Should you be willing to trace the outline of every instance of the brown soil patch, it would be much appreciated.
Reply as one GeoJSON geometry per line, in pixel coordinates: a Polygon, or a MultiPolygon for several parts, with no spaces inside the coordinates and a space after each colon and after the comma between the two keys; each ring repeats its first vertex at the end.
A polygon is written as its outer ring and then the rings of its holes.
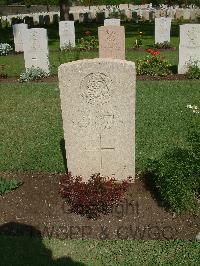
{"type": "MultiPolygon", "coordinates": [[[[174,75],[170,75],[163,77],[154,77],[146,75],[137,75],[137,80],[146,80],[150,81],[167,80],[188,80],[185,75],[173,74],[174,75]]],[[[47,83],[58,82],[58,77],[55,75],[40,80],[34,81],[31,82],[35,83],[47,83]]],[[[14,83],[18,82],[18,77],[11,77],[7,78],[0,78],[0,83],[14,83]]]]}
{"type": "MultiPolygon", "coordinates": [[[[1,173],[0,177],[15,178],[24,182],[22,186],[0,198],[0,210],[1,214],[0,221],[0,232],[5,231],[12,234],[14,232],[8,232],[5,225],[7,223],[13,222],[18,225],[26,231],[26,228],[35,228],[35,231],[41,232],[42,236],[55,237],[62,239],[74,238],[79,239],[141,239],[145,240],[150,239],[159,239],[163,240],[170,239],[187,239],[194,240],[196,235],[200,230],[199,226],[200,216],[194,215],[188,213],[180,216],[174,215],[163,208],[155,198],[153,193],[142,180],[137,179],[130,189],[126,200],[119,205],[114,207],[112,212],[108,215],[103,215],[96,220],[88,219],[79,215],[69,212],[69,207],[58,194],[59,182],[62,174],[25,173],[21,174],[6,174],[1,173]]],[[[28,233],[33,235],[34,231],[28,233]]]]}
{"type": "Polygon", "coordinates": [[[146,75],[137,75],[137,80],[146,80],[153,81],[157,80],[155,81],[162,80],[172,80],[170,81],[179,80],[188,80],[185,75],[179,74],[172,74],[174,75],[170,75],[162,77],[156,76],[158,77],[154,77],[146,75]]]}
{"type": "Polygon", "coordinates": [[[161,48],[157,48],[149,46],[151,47],[147,48],[137,47],[127,48],[126,51],[138,51],[142,52],[147,53],[147,50],[150,49],[151,49],[163,52],[164,51],[176,51],[176,47],[166,48],[168,49],[161,48]]]}

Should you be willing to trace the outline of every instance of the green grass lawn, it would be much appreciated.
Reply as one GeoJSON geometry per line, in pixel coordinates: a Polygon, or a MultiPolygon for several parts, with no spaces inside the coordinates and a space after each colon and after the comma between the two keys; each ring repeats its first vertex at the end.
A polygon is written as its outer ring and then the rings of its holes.
{"type": "Polygon", "coordinates": [[[188,241],[121,241],[105,241],[83,240],[69,240],[45,239],[21,237],[5,237],[1,236],[0,239],[1,266],[48,266],[52,265],[56,266],[60,265],[89,266],[114,265],[182,265],[200,265],[200,260],[199,251],[200,247],[200,243],[188,241]]]}
{"type": "MultiPolygon", "coordinates": [[[[31,171],[62,172],[65,170],[62,156],[63,144],[63,134],[58,83],[47,84],[45,83],[30,83],[28,84],[0,84],[0,98],[1,104],[0,109],[2,142],[0,152],[0,171],[31,171]]],[[[200,81],[137,81],[136,122],[136,166],[138,170],[144,170],[148,158],[157,158],[167,149],[172,146],[177,145],[183,146],[187,145],[185,139],[192,120],[192,113],[186,108],[186,104],[199,105],[200,92],[199,87],[200,81]]]]}
{"type": "MultiPolygon", "coordinates": [[[[143,46],[145,49],[154,44],[154,23],[146,23],[142,22],[138,23],[128,22],[130,23],[121,23],[125,26],[126,38],[126,60],[134,61],[145,56],[145,53],[141,51],[129,51],[128,49],[133,47],[134,42],[139,35],[139,31],[143,31],[143,46]]],[[[57,74],[57,69],[60,64],[66,62],[72,61],[77,59],[75,52],[62,53],[62,55],[59,51],[59,41],[58,26],[52,25],[47,27],[49,43],[49,54],[52,74],[57,74]]],[[[10,77],[15,76],[19,76],[24,69],[25,68],[23,54],[13,55],[15,54],[11,54],[5,57],[1,56],[0,59],[0,64],[6,64],[6,72],[10,77]]],[[[98,37],[98,27],[102,25],[95,23],[81,24],[75,23],[76,35],[76,42],[83,36],[85,31],[90,30],[94,36],[98,37]]],[[[13,38],[12,29],[8,28],[9,29],[0,29],[0,42],[6,42],[10,44],[14,47],[14,42],[13,38]]],[[[171,38],[171,42],[174,47],[178,48],[179,40],[179,24],[172,24],[171,38]]],[[[162,55],[166,57],[172,65],[178,65],[178,49],[174,51],[162,51],[162,55]]],[[[98,52],[90,51],[92,52],[81,52],[79,56],[80,59],[87,58],[93,58],[98,57],[98,52]]]]}

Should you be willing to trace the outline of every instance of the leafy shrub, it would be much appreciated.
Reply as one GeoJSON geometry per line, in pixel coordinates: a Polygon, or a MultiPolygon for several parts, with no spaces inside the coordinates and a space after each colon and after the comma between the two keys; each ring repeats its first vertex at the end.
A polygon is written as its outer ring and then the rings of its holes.
{"type": "Polygon", "coordinates": [[[9,54],[9,52],[11,52],[13,50],[11,46],[9,44],[5,43],[0,43],[0,56],[5,56],[9,54]]]}
{"type": "Polygon", "coordinates": [[[95,49],[99,48],[98,47],[98,39],[94,36],[86,36],[88,37],[81,38],[78,42],[77,48],[82,51],[89,51],[95,49]]]}
{"type": "Polygon", "coordinates": [[[6,67],[6,65],[2,64],[0,64],[0,78],[7,78],[6,67]]]}
{"type": "Polygon", "coordinates": [[[168,75],[172,73],[171,68],[172,67],[170,63],[162,57],[161,57],[159,52],[151,49],[148,49],[147,52],[149,53],[145,58],[137,60],[136,64],[137,74],[141,75],[158,76],[164,76],[168,75]]]}
{"type": "Polygon", "coordinates": [[[140,48],[143,44],[143,32],[139,32],[138,34],[138,38],[136,39],[134,44],[134,48],[140,48]]]}
{"type": "Polygon", "coordinates": [[[17,188],[21,185],[22,185],[22,182],[20,182],[14,179],[10,180],[6,180],[6,179],[0,177],[0,194],[1,196],[17,188]]]}
{"type": "Polygon", "coordinates": [[[70,205],[70,211],[79,214],[87,216],[89,218],[94,218],[98,217],[100,213],[106,214],[112,210],[112,206],[118,201],[123,199],[124,195],[128,188],[132,179],[130,178],[126,180],[121,183],[117,183],[115,179],[109,178],[107,179],[97,174],[92,175],[88,182],[83,182],[81,176],[74,177],[69,173],[63,177],[60,184],[60,193],[63,198],[65,198],[70,205]]]}
{"type": "Polygon", "coordinates": [[[25,71],[20,75],[19,82],[27,82],[37,80],[41,80],[39,79],[45,78],[50,75],[48,74],[43,70],[38,67],[37,68],[33,67],[30,68],[25,71]]]}
{"type": "Polygon", "coordinates": [[[2,18],[1,23],[1,27],[3,28],[7,28],[11,25],[10,24],[7,20],[8,19],[4,20],[2,18]]]}
{"type": "Polygon", "coordinates": [[[123,21],[127,21],[128,19],[127,14],[126,16],[125,10],[120,10],[120,20],[123,21]]]}
{"type": "Polygon", "coordinates": [[[192,109],[193,115],[193,125],[190,130],[188,134],[188,147],[186,148],[176,147],[172,149],[165,153],[159,161],[155,161],[149,166],[149,170],[154,176],[153,180],[161,198],[166,205],[175,212],[180,213],[187,210],[196,211],[199,209],[198,200],[198,195],[200,195],[200,127],[199,129],[200,121],[200,111],[197,106],[187,105],[188,108],[192,109]]]}
{"type": "Polygon", "coordinates": [[[170,42],[164,41],[166,42],[160,43],[156,43],[154,46],[154,48],[159,49],[170,49],[174,48],[170,42]]]}
{"type": "Polygon", "coordinates": [[[113,7],[110,13],[109,14],[109,18],[120,18],[120,13],[121,13],[119,8],[113,7]]]}
{"type": "Polygon", "coordinates": [[[200,68],[198,64],[198,62],[193,62],[195,63],[192,63],[188,65],[188,69],[186,75],[187,78],[190,79],[200,79],[200,68]]]}

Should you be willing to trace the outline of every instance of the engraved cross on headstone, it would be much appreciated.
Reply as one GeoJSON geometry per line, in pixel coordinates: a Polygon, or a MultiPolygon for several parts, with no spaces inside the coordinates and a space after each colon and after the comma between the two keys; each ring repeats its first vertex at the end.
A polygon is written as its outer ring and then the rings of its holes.
{"type": "Polygon", "coordinates": [[[103,158],[104,152],[113,151],[114,153],[115,147],[114,149],[113,145],[107,145],[109,144],[105,145],[104,144],[102,139],[102,135],[100,132],[100,146],[101,160],[101,168],[102,170],[104,166],[103,163],[103,158]]]}

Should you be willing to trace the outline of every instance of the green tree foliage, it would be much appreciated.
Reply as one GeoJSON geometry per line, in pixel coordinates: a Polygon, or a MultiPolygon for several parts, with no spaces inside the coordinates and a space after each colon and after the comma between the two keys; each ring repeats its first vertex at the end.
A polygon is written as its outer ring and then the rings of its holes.
{"type": "Polygon", "coordinates": [[[7,3],[8,5],[7,0],[0,0],[0,5],[7,5],[7,3]]]}

